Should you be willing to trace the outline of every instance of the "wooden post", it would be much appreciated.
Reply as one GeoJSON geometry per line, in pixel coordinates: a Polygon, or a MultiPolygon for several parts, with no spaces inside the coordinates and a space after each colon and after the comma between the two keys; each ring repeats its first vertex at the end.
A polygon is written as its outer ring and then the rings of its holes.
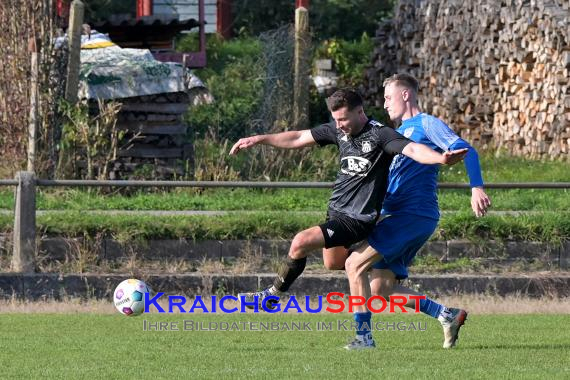
{"type": "Polygon", "coordinates": [[[144,0],[143,5],[143,9],[144,15],[142,16],[152,16],[153,14],[153,0],[144,0]]]}
{"type": "Polygon", "coordinates": [[[136,7],[136,18],[139,19],[143,17],[150,16],[154,15],[153,14],[153,0],[137,0],[136,7]]]}
{"type": "Polygon", "coordinates": [[[34,172],[35,168],[36,144],[38,113],[38,74],[39,76],[38,67],[38,48],[36,39],[33,38],[29,40],[28,52],[29,50],[31,57],[30,103],[28,138],[27,171],[34,172]]]}
{"type": "Polygon", "coordinates": [[[69,103],[76,103],[78,96],[79,78],[80,60],[81,38],[82,27],[84,15],[84,5],[82,1],[78,0],[74,0],[71,5],[68,31],[67,32],[69,43],[69,54],[67,72],[65,98],[69,103]]]}
{"type": "Polygon", "coordinates": [[[36,225],[36,221],[35,208],[36,204],[35,177],[33,172],[18,172],[15,179],[18,180],[18,185],[15,191],[14,241],[13,243],[12,270],[16,272],[33,272],[35,268],[35,259],[36,235],[35,231],[36,225]]]}
{"type": "Polygon", "coordinates": [[[217,33],[224,39],[227,40],[232,37],[232,31],[231,27],[233,22],[231,10],[232,6],[232,0],[217,0],[217,21],[216,25],[217,29],[217,33]]]}
{"type": "Polygon", "coordinates": [[[199,45],[200,53],[203,54],[204,59],[203,64],[205,67],[206,63],[206,47],[205,24],[205,5],[204,0],[198,0],[199,21],[200,25],[199,30],[199,45]]]}
{"type": "Polygon", "coordinates": [[[295,12],[295,43],[294,66],[294,96],[293,115],[295,128],[300,130],[309,128],[309,76],[310,72],[309,53],[310,40],[309,31],[309,19],[308,10],[303,7],[298,7],[295,12]]]}

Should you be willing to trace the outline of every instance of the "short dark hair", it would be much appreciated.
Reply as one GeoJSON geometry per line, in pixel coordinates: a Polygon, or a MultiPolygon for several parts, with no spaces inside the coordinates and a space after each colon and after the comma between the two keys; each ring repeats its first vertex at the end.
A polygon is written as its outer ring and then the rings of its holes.
{"type": "Polygon", "coordinates": [[[333,93],[326,101],[328,109],[332,112],[340,109],[346,106],[350,110],[354,109],[354,108],[363,104],[363,99],[355,90],[346,88],[347,89],[340,89],[333,93]]]}
{"type": "Polygon", "coordinates": [[[400,74],[395,74],[388,78],[384,80],[383,85],[385,87],[392,83],[396,83],[398,85],[402,86],[411,90],[416,94],[418,93],[419,89],[419,83],[417,79],[413,76],[409,74],[403,73],[398,73],[400,74]]]}

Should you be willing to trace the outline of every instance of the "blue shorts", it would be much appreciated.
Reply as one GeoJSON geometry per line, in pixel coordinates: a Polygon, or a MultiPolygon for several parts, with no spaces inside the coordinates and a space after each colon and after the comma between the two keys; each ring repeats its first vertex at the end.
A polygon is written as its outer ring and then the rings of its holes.
{"type": "Polygon", "coordinates": [[[368,243],[384,257],[372,267],[376,269],[389,269],[395,274],[397,279],[404,279],[408,277],[408,267],[412,262],[416,254],[434,232],[438,224],[438,220],[412,215],[383,215],[375,227],[372,233],[368,238],[368,243]]]}

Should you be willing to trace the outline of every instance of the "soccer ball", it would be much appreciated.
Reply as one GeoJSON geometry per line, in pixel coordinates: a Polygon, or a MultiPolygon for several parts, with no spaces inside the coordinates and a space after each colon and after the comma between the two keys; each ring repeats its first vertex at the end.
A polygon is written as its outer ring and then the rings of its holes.
{"type": "Polygon", "coordinates": [[[114,305],[121,314],[128,316],[136,316],[143,313],[145,304],[144,293],[150,293],[150,288],[142,281],[135,279],[127,279],[120,283],[115,289],[113,297],[114,305]]]}

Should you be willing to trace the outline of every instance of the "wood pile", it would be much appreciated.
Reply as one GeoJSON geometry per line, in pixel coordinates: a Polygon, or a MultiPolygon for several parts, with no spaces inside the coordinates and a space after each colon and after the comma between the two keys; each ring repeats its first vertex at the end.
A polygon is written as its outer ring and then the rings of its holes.
{"type": "Polygon", "coordinates": [[[420,105],[423,111],[440,117],[465,139],[481,147],[503,148],[516,155],[535,158],[569,158],[570,144],[570,0],[484,0],[473,2],[454,0],[401,0],[396,6],[393,19],[382,23],[377,30],[373,66],[368,71],[364,93],[369,102],[379,107],[383,105],[382,81],[396,72],[409,72],[420,80],[420,105]]]}
{"type": "MultiPolygon", "coordinates": [[[[192,175],[194,158],[192,139],[183,118],[190,104],[190,99],[187,93],[179,92],[120,99],[122,106],[118,115],[117,126],[120,131],[124,131],[124,135],[119,143],[118,158],[111,163],[109,171],[109,179],[175,179],[192,175]]],[[[96,102],[91,106],[96,109],[96,102]]]]}

